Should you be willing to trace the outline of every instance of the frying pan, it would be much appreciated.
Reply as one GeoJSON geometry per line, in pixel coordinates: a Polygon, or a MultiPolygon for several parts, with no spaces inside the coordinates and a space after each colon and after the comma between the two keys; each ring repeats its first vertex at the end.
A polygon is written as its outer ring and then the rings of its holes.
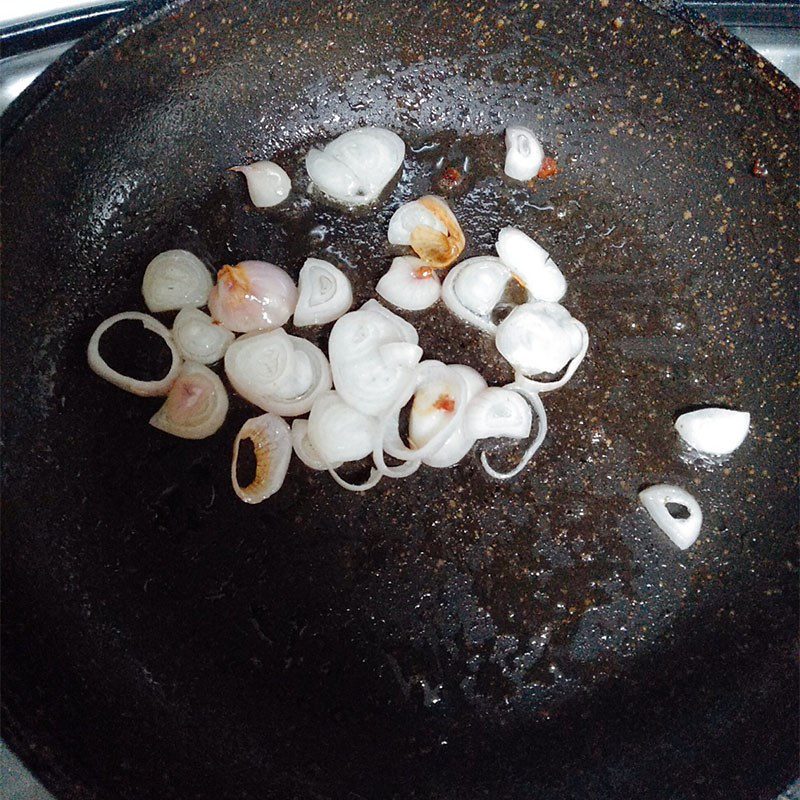
{"type": "MultiPolygon", "coordinates": [[[[416,3],[230,2],[144,3],[81,42],[25,94],[5,118],[3,160],[3,736],[59,798],[459,798],[772,798],[796,768],[796,423],[797,91],[767,64],[715,28],[670,7],[623,3],[416,3]],[[467,255],[489,253],[499,227],[515,223],[548,246],[571,282],[565,302],[593,336],[589,355],[571,384],[546,398],[552,431],[531,467],[517,480],[501,484],[486,477],[474,452],[453,470],[430,470],[356,496],[294,462],[281,492],[259,507],[236,501],[227,478],[232,436],[253,409],[234,399],[226,427],[208,442],[182,442],[147,427],[156,403],[125,395],[89,373],[84,351],[92,329],[113,312],[139,308],[143,266],[163,248],[186,247],[212,265],[264,257],[296,274],[305,256],[317,254],[347,268],[359,303],[367,299],[387,263],[385,225],[397,204],[431,189],[442,166],[456,166],[466,179],[447,194],[468,236],[467,255]],[[302,153],[355,125],[385,125],[401,134],[410,148],[405,171],[384,204],[367,215],[347,215],[307,197],[302,153]],[[676,412],[707,403],[748,409],[754,418],[749,438],[727,463],[709,466],[683,454],[671,427],[676,412]],[[691,489],[706,513],[701,537],[692,549],[680,553],[651,525],[636,499],[640,486],[673,481],[691,489]],[[532,123],[562,168],[558,177],[525,188],[502,180],[502,131],[510,120],[532,123]],[[258,212],[229,165],[272,156],[294,176],[294,194],[283,208],[258,212]],[[769,174],[752,174],[757,157],[769,174]]],[[[412,318],[427,356],[477,366],[492,384],[511,379],[491,343],[438,308],[412,318]]],[[[144,357],[121,344],[120,355],[144,370],[144,357]]],[[[494,444],[496,462],[513,460],[513,448],[494,444]]]]}

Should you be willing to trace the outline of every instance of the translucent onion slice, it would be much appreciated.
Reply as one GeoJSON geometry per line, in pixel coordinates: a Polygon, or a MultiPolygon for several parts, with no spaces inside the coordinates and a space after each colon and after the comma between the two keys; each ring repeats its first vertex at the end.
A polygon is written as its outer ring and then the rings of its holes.
{"type": "Polygon", "coordinates": [[[280,204],[289,196],[291,189],[291,180],[285,171],[277,164],[271,161],[260,161],[247,165],[231,167],[230,171],[239,172],[245,176],[251,201],[254,206],[260,208],[272,207],[280,204]]]}
{"type": "MultiPolygon", "coordinates": [[[[571,368],[570,377],[582,359],[588,344],[588,335],[584,326],[572,317],[564,307],[556,303],[539,301],[518,306],[497,326],[495,344],[500,353],[521,375],[530,376],[546,372],[556,374],[569,363],[571,368]]],[[[559,388],[553,384],[546,384],[550,389],[559,388]]]]}
{"type": "Polygon", "coordinates": [[[312,406],[308,421],[307,435],[310,442],[327,467],[364,458],[372,452],[372,444],[377,424],[375,420],[360,412],[346,403],[337,391],[328,391],[319,395],[312,406]]]}
{"type": "Polygon", "coordinates": [[[322,259],[307,258],[300,271],[298,280],[299,294],[293,320],[297,327],[325,324],[334,321],[346,313],[352,304],[353,297],[351,284],[346,275],[332,264],[322,259]]]}
{"type": "Polygon", "coordinates": [[[682,488],[672,485],[660,484],[648,487],[639,493],[640,501],[658,527],[663,531],[678,548],[685,550],[695,542],[698,536],[702,525],[703,517],[701,509],[695,498],[682,488]],[[673,504],[681,506],[688,512],[688,516],[684,518],[677,518],[670,513],[668,504],[673,504]]]}
{"type": "Polygon", "coordinates": [[[444,269],[453,264],[463,252],[465,245],[465,238],[462,230],[447,202],[441,198],[431,195],[420,198],[417,202],[434,216],[446,229],[445,233],[427,225],[418,225],[410,231],[410,246],[423,262],[434,269],[444,269]]]}
{"type": "Polygon", "coordinates": [[[332,141],[323,150],[311,149],[306,158],[306,168],[313,184],[329,197],[348,206],[366,205],[375,201],[398,171],[402,165],[405,153],[405,146],[401,138],[387,129],[367,127],[346,132],[332,141]]]}
{"type": "Polygon", "coordinates": [[[515,384],[511,384],[504,388],[515,390],[523,395],[529,402],[533,411],[537,415],[538,424],[537,431],[535,436],[517,464],[512,470],[505,472],[500,472],[491,467],[485,452],[481,454],[481,461],[485,471],[492,477],[499,480],[507,480],[515,476],[524,469],[544,442],[547,432],[547,416],[545,408],[537,392],[528,390],[515,384]]]}
{"type": "MultiPolygon", "coordinates": [[[[295,453],[305,465],[314,470],[321,471],[329,469],[329,465],[324,461],[311,442],[308,437],[308,419],[296,419],[292,421],[291,432],[292,444],[295,453]]],[[[341,465],[338,463],[330,465],[330,468],[337,468],[341,465]]]]}
{"type": "Polygon", "coordinates": [[[411,245],[411,232],[419,226],[426,226],[444,235],[448,233],[446,224],[423,204],[418,199],[402,205],[395,211],[390,220],[387,233],[387,237],[390,244],[407,246],[411,245]]]}
{"type": "Polygon", "coordinates": [[[542,165],[544,154],[542,146],[533,132],[529,128],[522,126],[508,126],[505,133],[505,141],[507,150],[504,171],[512,179],[522,181],[528,181],[536,177],[542,165]]]}
{"type": "Polygon", "coordinates": [[[501,298],[510,277],[510,272],[499,258],[492,256],[478,256],[459,263],[450,270],[445,278],[442,288],[442,298],[449,310],[460,319],[488,333],[494,333],[498,327],[491,321],[491,313],[501,298]]]}
{"type": "Polygon", "coordinates": [[[277,492],[283,485],[290,461],[292,452],[291,436],[288,424],[280,417],[270,412],[261,416],[247,420],[242,427],[234,442],[231,472],[232,485],[238,497],[248,504],[260,503],[277,492]],[[244,487],[240,486],[237,476],[237,466],[241,441],[250,439],[254,449],[256,464],[255,476],[252,482],[244,487]]]}
{"type": "Polygon", "coordinates": [[[539,300],[554,302],[558,301],[566,294],[567,282],[563,275],[546,250],[523,232],[513,227],[505,227],[500,231],[496,244],[496,249],[500,258],[518,280],[527,290],[532,297],[539,300]]]}
{"type": "Polygon", "coordinates": [[[209,294],[208,303],[212,316],[229,330],[240,332],[259,330],[271,330],[285,324],[294,312],[297,301],[297,287],[285,271],[270,263],[258,261],[245,261],[235,266],[224,266],[217,275],[217,282],[209,294]]]}
{"type": "Polygon", "coordinates": [[[204,364],[211,364],[220,360],[235,337],[233,333],[219,324],[214,322],[210,316],[195,308],[183,308],[177,315],[173,323],[172,334],[175,342],[181,354],[185,359],[194,361],[204,364]]]}
{"type": "Polygon", "coordinates": [[[376,284],[376,292],[389,302],[402,309],[410,311],[417,311],[425,309],[437,302],[441,295],[441,284],[437,274],[420,259],[415,257],[407,256],[393,259],[391,266],[376,284]]]}
{"type": "Polygon", "coordinates": [[[211,274],[204,264],[192,253],[182,250],[169,250],[159,254],[149,263],[145,271],[142,284],[142,292],[146,305],[151,312],[160,312],[179,309],[186,307],[198,307],[206,305],[213,284],[211,274]]]}
{"type": "Polygon", "coordinates": [[[750,423],[750,413],[715,407],[709,407],[682,414],[675,423],[675,428],[683,440],[698,452],[719,456],[731,454],[740,446],[748,434],[750,423]]]}
{"type": "Polygon", "coordinates": [[[165,432],[184,439],[204,439],[216,433],[222,425],[227,414],[229,402],[226,390],[218,376],[206,366],[195,362],[185,362],[164,403],[150,420],[150,425],[165,432]]]}
{"type": "Polygon", "coordinates": [[[405,395],[413,369],[422,357],[422,351],[417,344],[418,338],[416,331],[411,325],[375,301],[368,301],[361,309],[344,315],[334,325],[329,338],[328,348],[334,386],[346,402],[364,414],[371,416],[382,416],[399,400],[406,402],[410,395],[405,395]]]}
{"type": "Polygon", "coordinates": [[[530,407],[518,392],[502,387],[489,387],[477,394],[471,401],[467,409],[465,420],[465,428],[477,439],[499,437],[519,439],[526,438],[530,435],[532,416],[530,407]]]}
{"type": "Polygon", "coordinates": [[[144,397],[166,395],[177,378],[181,367],[181,357],[169,331],[164,325],[150,315],[138,312],[124,312],[110,317],[100,324],[93,334],[88,344],[87,357],[89,366],[99,377],[128,392],[144,397]],[[99,345],[102,336],[117,323],[127,320],[139,321],[145,329],[152,331],[162,338],[169,348],[171,356],[171,365],[166,375],[159,380],[149,381],[138,380],[122,374],[110,367],[100,354],[99,345]]]}
{"type": "Polygon", "coordinates": [[[297,416],[308,412],[319,394],[330,389],[332,382],[330,368],[324,353],[312,343],[299,337],[289,336],[282,328],[267,332],[255,332],[241,337],[231,344],[225,356],[225,372],[235,390],[250,402],[263,409],[282,416],[297,416]]]}

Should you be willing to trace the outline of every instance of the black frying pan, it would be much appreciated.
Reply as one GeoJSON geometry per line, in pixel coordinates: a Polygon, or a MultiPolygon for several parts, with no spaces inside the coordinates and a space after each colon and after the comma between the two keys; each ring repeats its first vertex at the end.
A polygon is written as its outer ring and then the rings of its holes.
{"type": "MultiPolygon", "coordinates": [[[[386,3],[147,3],[82,42],[21,98],[6,118],[3,172],[3,735],[59,798],[450,798],[725,798],[771,798],[793,776],[797,752],[796,631],[796,202],[798,93],[753,53],[697,20],[613,0],[606,3],[427,4],[393,9],[386,3]],[[157,404],[125,395],[90,374],[83,355],[90,333],[106,315],[143,306],[138,292],[145,264],[162,248],[187,247],[215,266],[260,256],[296,272],[306,255],[317,253],[349,268],[359,302],[366,300],[387,263],[384,226],[397,203],[431,190],[441,166],[465,166],[466,182],[448,195],[468,236],[467,255],[488,252],[501,225],[517,223],[549,247],[571,281],[567,304],[592,332],[591,352],[573,382],[546,400],[553,432],[522,479],[503,485],[486,478],[474,452],[456,470],[429,470],[357,497],[294,462],[282,492],[258,508],[239,503],[228,485],[228,461],[234,432],[255,410],[235,401],[225,429],[206,443],[173,440],[145,424],[157,404]],[[387,125],[411,146],[404,176],[375,214],[349,216],[307,199],[300,155],[312,144],[364,123],[387,125]],[[751,410],[753,433],[726,466],[710,468],[684,461],[670,424],[679,410],[710,402],[751,410]],[[640,485],[664,480],[688,486],[704,508],[706,521],[697,545],[680,553],[650,523],[635,499],[640,485]],[[563,172],[529,190],[501,180],[502,130],[511,119],[534,123],[563,172]],[[293,174],[295,193],[285,208],[263,213],[249,206],[241,179],[224,168],[258,157],[275,157],[293,174]],[[751,172],[755,158],[767,165],[767,177],[751,172]]],[[[475,365],[494,383],[511,377],[489,342],[439,309],[413,317],[427,355],[475,365]]]]}

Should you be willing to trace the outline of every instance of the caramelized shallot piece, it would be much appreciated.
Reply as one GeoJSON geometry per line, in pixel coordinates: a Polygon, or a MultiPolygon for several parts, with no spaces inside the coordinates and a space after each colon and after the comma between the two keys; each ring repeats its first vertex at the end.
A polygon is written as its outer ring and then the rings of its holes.
{"type": "Polygon", "coordinates": [[[444,233],[426,224],[418,225],[410,231],[410,246],[423,262],[434,269],[444,269],[452,265],[459,257],[465,248],[465,237],[459,224],[448,204],[441,198],[429,194],[416,201],[435,218],[446,229],[444,233]]]}
{"type": "Polygon", "coordinates": [[[292,445],[289,425],[280,417],[270,412],[261,416],[247,420],[242,427],[234,443],[231,471],[231,481],[236,494],[245,502],[253,504],[261,502],[277,492],[283,484],[292,454],[292,445]],[[243,440],[251,440],[256,462],[254,479],[243,488],[238,481],[238,465],[240,445],[243,440]]]}
{"type": "Polygon", "coordinates": [[[295,284],[285,271],[270,263],[259,261],[245,261],[235,266],[224,266],[217,275],[217,283],[209,294],[208,305],[213,318],[230,330],[237,332],[247,332],[257,330],[271,330],[285,324],[295,310],[298,294],[295,284]]]}
{"type": "Polygon", "coordinates": [[[189,361],[184,364],[164,403],[149,421],[153,427],[178,437],[188,439],[204,439],[218,431],[225,419],[228,409],[228,396],[223,384],[216,374],[201,364],[189,361]]]}

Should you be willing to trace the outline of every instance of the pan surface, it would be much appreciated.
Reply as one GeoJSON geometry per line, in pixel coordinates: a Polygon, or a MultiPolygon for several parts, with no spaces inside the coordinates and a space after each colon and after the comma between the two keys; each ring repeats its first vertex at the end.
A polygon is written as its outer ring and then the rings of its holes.
{"type": "MultiPolygon", "coordinates": [[[[735,48],[715,31],[641,5],[610,3],[423,4],[396,11],[387,3],[194,3],[143,7],[82,43],[10,112],[3,154],[3,735],[60,798],[629,798],[771,798],[792,778],[797,748],[795,548],[797,439],[797,93],[747,50],[735,48]],[[114,312],[143,309],[139,289],[145,264],[162,249],[186,247],[214,266],[262,257],[297,273],[305,257],[316,254],[345,266],[362,303],[388,264],[385,227],[397,204],[431,190],[443,165],[462,169],[465,183],[447,194],[467,235],[467,256],[490,252],[499,227],[515,223],[549,248],[571,283],[564,303],[590,328],[592,347],[575,380],[545,400],[553,430],[521,479],[503,485],[487,479],[474,452],[453,470],[429,470],[354,496],[294,461],[282,492],[260,507],[238,502],[229,487],[230,443],[253,410],[235,398],[224,430],[204,443],[171,439],[146,425],[158,403],[126,396],[89,373],[84,348],[95,325],[114,312]],[[405,171],[386,202],[368,215],[348,215],[307,198],[302,156],[309,147],[359,124],[392,127],[410,146],[405,171]],[[707,403],[747,409],[753,416],[752,433],[730,461],[712,467],[686,459],[671,428],[676,412],[707,403]],[[705,511],[704,529],[694,548],[680,553],[652,527],[636,500],[640,486],[671,481],[689,487],[705,511]],[[502,129],[512,120],[533,124],[562,173],[529,189],[502,180],[502,129]],[[293,176],[294,193],[283,208],[257,212],[229,165],[273,157],[293,176]],[[769,168],[766,177],[752,174],[755,158],[769,168]]],[[[412,318],[427,356],[474,365],[494,384],[512,377],[489,342],[438,307],[412,318]]]]}

